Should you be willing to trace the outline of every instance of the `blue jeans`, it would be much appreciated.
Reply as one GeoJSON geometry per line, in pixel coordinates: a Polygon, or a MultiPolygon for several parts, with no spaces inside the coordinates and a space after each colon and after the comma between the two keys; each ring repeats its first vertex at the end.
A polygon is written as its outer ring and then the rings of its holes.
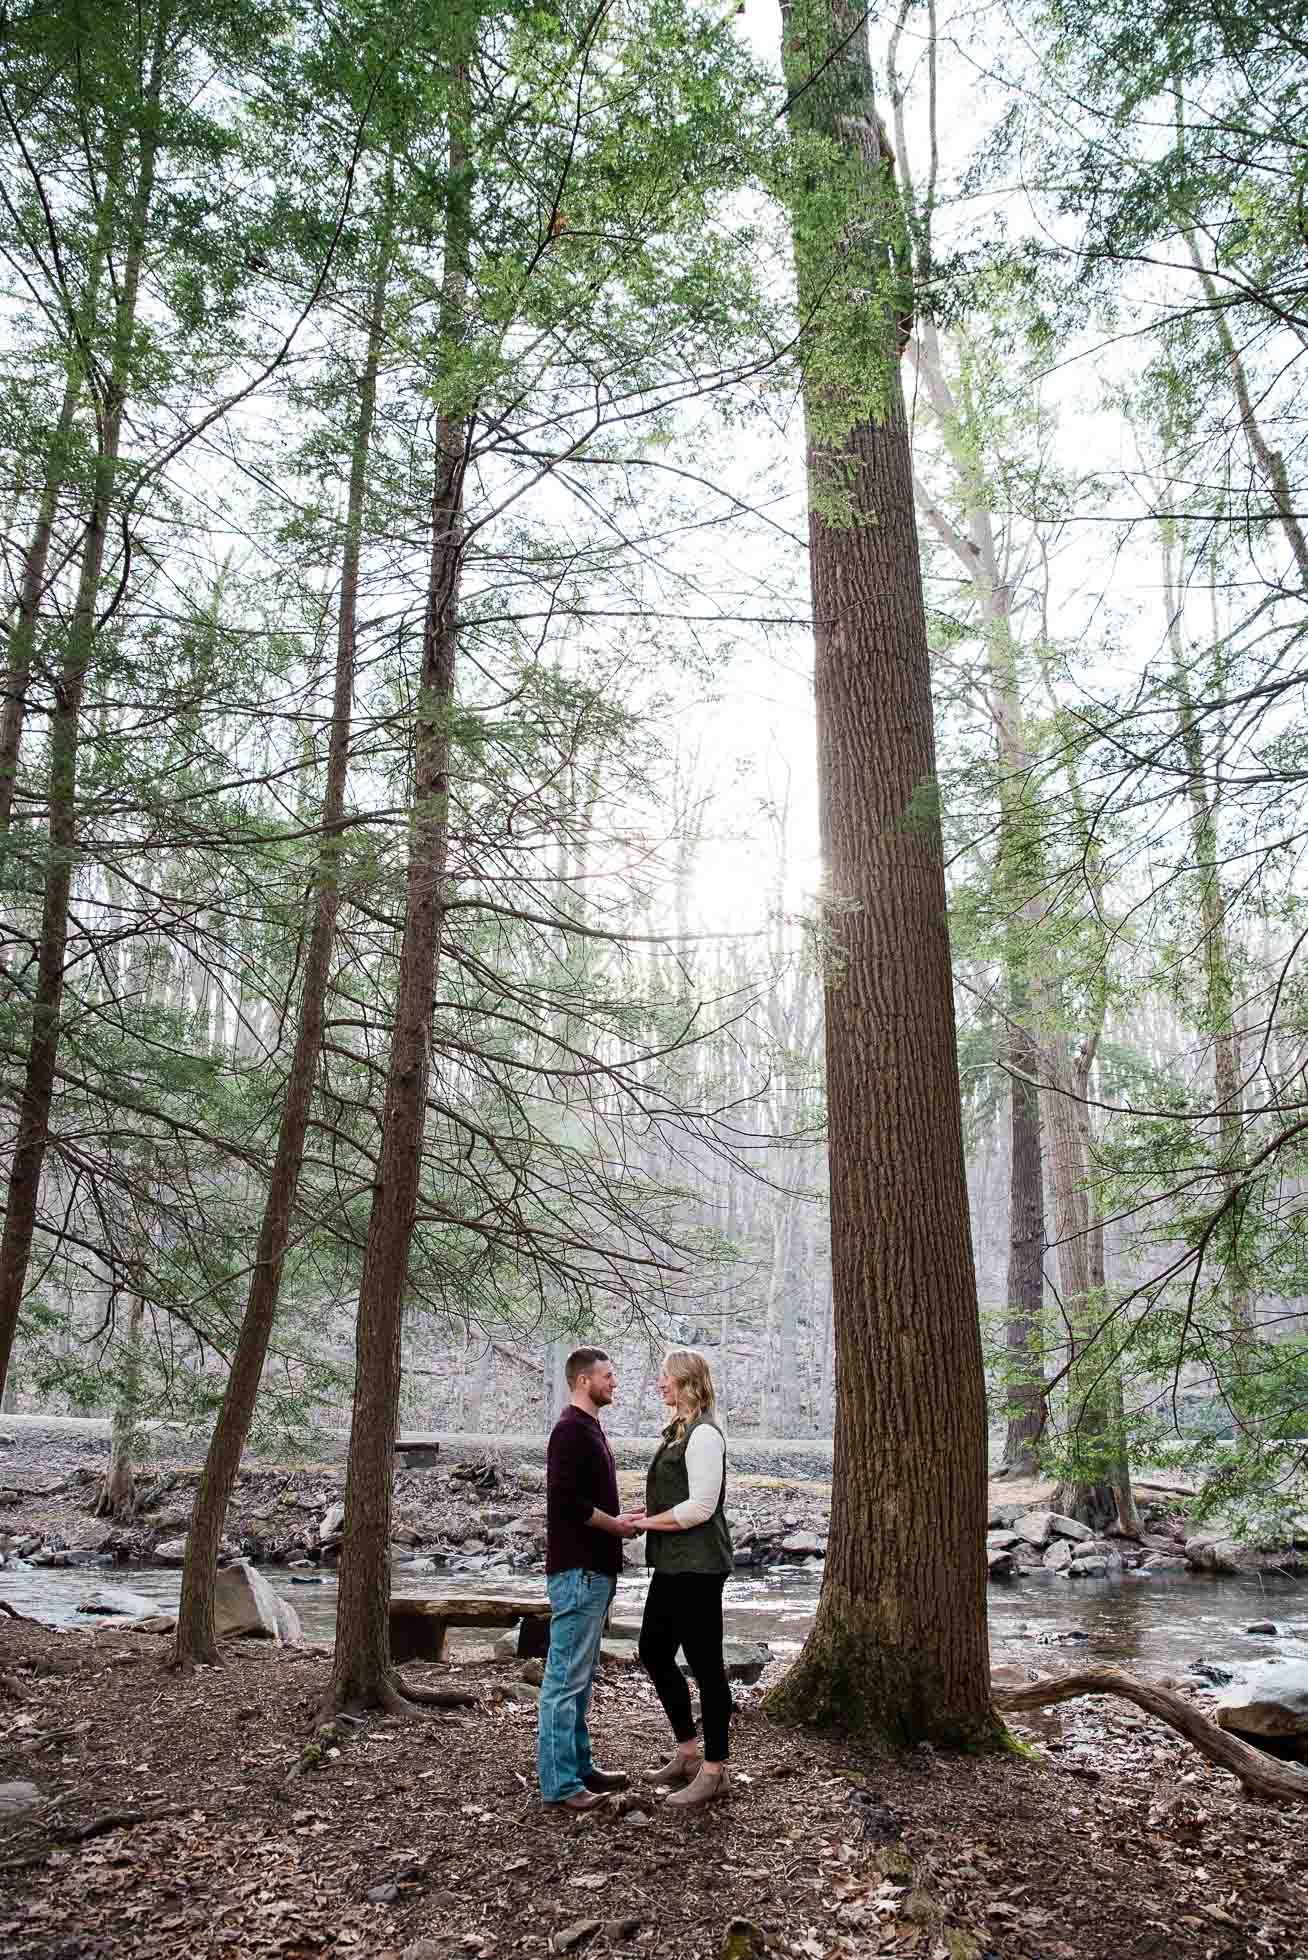
{"type": "Polygon", "coordinates": [[[581,1791],[593,1765],[586,1715],[599,1658],[602,1628],[616,1590],[616,1577],[573,1568],[547,1578],[547,1589],[552,1609],[549,1649],[540,1696],[537,1753],[538,1778],[545,1802],[558,1802],[581,1791]]]}

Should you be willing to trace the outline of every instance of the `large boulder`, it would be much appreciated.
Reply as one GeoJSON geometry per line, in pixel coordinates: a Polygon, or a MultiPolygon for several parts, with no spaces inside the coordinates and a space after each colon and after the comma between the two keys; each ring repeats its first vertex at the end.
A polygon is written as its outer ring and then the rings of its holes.
{"type": "Polygon", "coordinates": [[[175,1505],[158,1512],[151,1521],[151,1528],[167,1533],[184,1533],[189,1530],[192,1519],[192,1506],[175,1505]]]}
{"type": "Polygon", "coordinates": [[[1218,1700],[1214,1716],[1219,1726],[1235,1734],[1260,1741],[1272,1738],[1295,1745],[1295,1752],[1308,1760],[1308,1662],[1268,1662],[1248,1669],[1239,1680],[1228,1686],[1218,1700]]]}
{"type": "Polygon", "coordinates": [[[177,1537],[164,1540],[154,1546],[152,1556],[155,1562],[160,1564],[180,1566],[185,1563],[186,1549],[186,1537],[177,1537]]]}
{"type": "Polygon", "coordinates": [[[1237,1574],[1251,1568],[1253,1556],[1249,1547],[1228,1537],[1204,1534],[1193,1537],[1186,1541],[1184,1551],[1186,1561],[1193,1569],[1219,1574],[1237,1574]]]}
{"type": "Polygon", "coordinates": [[[1185,1541],[1185,1559],[1193,1569],[1226,1575],[1252,1571],[1275,1572],[1296,1576],[1308,1569],[1308,1559],[1291,1544],[1266,1540],[1238,1540],[1211,1530],[1185,1541]]]}
{"type": "Polygon", "coordinates": [[[1041,1551],[1048,1545],[1053,1535],[1054,1514],[1047,1511],[1029,1511],[1015,1518],[1012,1526],[1024,1544],[1041,1551]]]}
{"type": "Polygon", "coordinates": [[[0,1818],[19,1820],[31,1815],[40,1809],[45,1800],[39,1787],[27,1781],[0,1782],[0,1818]]]}
{"type": "Polygon", "coordinates": [[[1011,1501],[990,1502],[988,1512],[987,1525],[989,1530],[1010,1529],[1024,1514],[1028,1507],[1011,1501]]]}
{"type": "Polygon", "coordinates": [[[1042,1567],[1047,1570],[1065,1573],[1073,1563],[1074,1557],[1073,1547],[1066,1539],[1056,1538],[1046,1548],[1041,1561],[1042,1567]]]}
{"type": "Polygon", "coordinates": [[[992,1580],[1006,1580],[1015,1576],[1017,1568],[1016,1560],[1011,1549],[991,1544],[987,1549],[987,1577],[992,1580]]]}
{"type": "Polygon", "coordinates": [[[812,1532],[796,1531],[787,1535],[782,1541],[781,1548],[784,1554],[796,1558],[825,1556],[826,1541],[812,1532]]]}
{"type": "Polygon", "coordinates": [[[302,1638],[302,1628],[295,1610],[276,1593],[266,1579],[246,1561],[240,1560],[220,1569],[216,1575],[215,1592],[215,1628],[219,1637],[252,1636],[270,1638],[281,1644],[297,1644],[302,1638]]]}
{"type": "Polygon", "coordinates": [[[1059,1514],[1050,1514],[1050,1529],[1055,1536],[1076,1542],[1084,1542],[1092,1539],[1094,1535],[1090,1527],[1070,1517],[1059,1514]]]}
{"type": "Polygon", "coordinates": [[[158,1602],[129,1589],[115,1586],[105,1586],[96,1589],[75,1608],[78,1613],[92,1616],[138,1618],[152,1616],[158,1611],[158,1602]]]}
{"type": "Polygon", "coordinates": [[[324,1540],[339,1535],[343,1529],[345,1510],[344,1502],[336,1502],[328,1508],[319,1524],[319,1537],[324,1540]]]}

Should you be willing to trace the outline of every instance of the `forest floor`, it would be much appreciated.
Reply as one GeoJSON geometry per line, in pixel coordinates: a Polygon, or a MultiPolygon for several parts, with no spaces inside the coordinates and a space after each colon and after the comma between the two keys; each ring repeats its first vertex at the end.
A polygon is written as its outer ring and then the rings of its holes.
{"type": "MultiPolygon", "coordinates": [[[[533,1960],[571,1951],[592,1960],[710,1960],[735,1916],[758,1927],[757,1960],[869,1960],[874,1954],[1000,1960],[1304,1960],[1308,1953],[1308,1820],[1304,1808],[1244,1800],[1237,1784],[1129,1706],[1077,1702],[1014,1725],[1030,1754],[964,1761],[921,1750],[890,1760],[771,1725],[759,1705],[769,1680],[738,1694],[732,1800],[687,1817],[646,1802],[579,1817],[543,1808],[534,1781],[535,1706],[503,1698],[519,1672],[467,1635],[447,1667],[409,1669],[410,1679],[469,1688],[476,1706],[419,1720],[372,1715],[321,1768],[293,1777],[329,1679],[328,1652],[232,1642],[226,1663],[181,1679],[161,1669],[163,1641],[127,1628],[57,1629],[0,1617],[0,1780],[35,1784],[40,1808],[0,1825],[0,1950],[14,1960],[297,1960],[326,1955],[391,1960],[533,1960]]],[[[591,1719],[603,1765],[635,1771],[660,1758],[665,1727],[649,1687],[630,1670],[604,1666],[591,1719]]]]}

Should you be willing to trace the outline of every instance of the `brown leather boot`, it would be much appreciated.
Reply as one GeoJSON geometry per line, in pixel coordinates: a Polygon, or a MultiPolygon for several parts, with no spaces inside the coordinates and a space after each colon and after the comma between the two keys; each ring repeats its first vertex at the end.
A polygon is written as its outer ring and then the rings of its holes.
{"type": "Polygon", "coordinates": [[[552,1802],[548,1807],[555,1810],[567,1810],[579,1812],[590,1811],[607,1804],[610,1800],[607,1793],[596,1793],[583,1789],[565,1798],[552,1802]]]}

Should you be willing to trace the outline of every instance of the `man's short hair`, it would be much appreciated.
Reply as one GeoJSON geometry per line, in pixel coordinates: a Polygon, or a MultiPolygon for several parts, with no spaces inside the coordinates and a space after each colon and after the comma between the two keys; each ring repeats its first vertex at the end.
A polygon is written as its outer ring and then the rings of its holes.
{"type": "Polygon", "coordinates": [[[565,1363],[565,1377],[569,1390],[575,1389],[577,1381],[581,1376],[590,1372],[597,1363],[610,1360],[605,1350],[592,1346],[584,1346],[576,1349],[569,1354],[565,1363]]]}

